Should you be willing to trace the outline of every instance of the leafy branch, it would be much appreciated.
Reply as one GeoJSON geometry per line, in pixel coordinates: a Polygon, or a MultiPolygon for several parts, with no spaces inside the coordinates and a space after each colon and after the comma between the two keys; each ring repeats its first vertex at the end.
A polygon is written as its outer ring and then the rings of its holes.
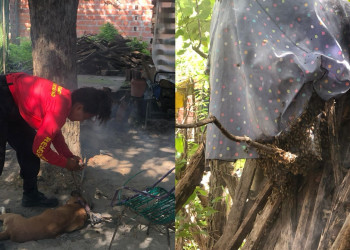
{"type": "Polygon", "coordinates": [[[176,37],[183,37],[184,44],[182,50],[178,51],[178,55],[185,53],[187,48],[190,47],[199,55],[205,59],[209,58],[207,54],[209,41],[209,31],[210,25],[211,11],[214,1],[215,0],[192,0],[190,1],[180,0],[176,2],[177,4],[177,28],[176,37]]]}

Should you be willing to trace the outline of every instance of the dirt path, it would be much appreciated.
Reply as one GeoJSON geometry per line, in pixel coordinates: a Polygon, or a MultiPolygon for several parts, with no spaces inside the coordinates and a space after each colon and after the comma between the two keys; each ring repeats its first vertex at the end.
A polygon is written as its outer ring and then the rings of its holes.
{"type": "MultiPolygon", "coordinates": [[[[88,166],[85,171],[82,187],[85,195],[94,205],[93,212],[98,213],[105,217],[105,221],[93,227],[89,224],[81,230],[71,233],[62,235],[55,239],[50,239],[20,243],[14,243],[10,241],[4,241],[0,249],[42,250],[51,249],[108,249],[116,225],[117,217],[120,213],[120,207],[111,208],[110,203],[116,189],[131,177],[142,170],[145,170],[127,184],[136,188],[141,188],[154,183],[174,166],[174,129],[172,121],[160,120],[149,123],[147,131],[140,127],[131,128],[112,121],[104,127],[100,127],[91,122],[84,122],[81,126],[81,139],[83,156],[87,158],[88,166]]],[[[112,249],[167,249],[167,237],[152,228],[148,237],[146,234],[146,226],[139,226],[139,219],[133,220],[134,215],[129,214],[130,216],[123,219],[123,224],[120,226],[112,245],[112,249]]],[[[30,216],[36,215],[42,212],[44,208],[25,208],[21,207],[22,187],[22,182],[18,175],[19,169],[14,152],[10,147],[7,151],[5,167],[3,174],[0,178],[0,205],[9,209],[14,213],[30,216]]],[[[70,172],[60,168],[46,164],[42,164],[42,171],[39,183],[39,189],[49,196],[56,196],[62,205],[68,198],[70,193],[74,188],[73,179],[70,172]],[[54,168],[55,176],[48,176],[46,168],[54,168]]],[[[164,180],[162,186],[169,189],[174,185],[174,172],[164,180]]],[[[171,231],[171,249],[174,249],[174,233],[171,231]]]]}

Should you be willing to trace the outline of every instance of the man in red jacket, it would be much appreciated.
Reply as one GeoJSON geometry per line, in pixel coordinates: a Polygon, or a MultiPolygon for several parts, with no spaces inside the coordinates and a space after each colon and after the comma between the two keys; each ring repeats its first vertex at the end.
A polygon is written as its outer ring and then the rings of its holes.
{"type": "Polygon", "coordinates": [[[83,121],[96,116],[101,123],[107,121],[110,117],[112,103],[109,93],[103,90],[99,90],[94,88],[81,88],[72,92],[47,79],[29,75],[24,73],[13,73],[5,75],[0,75],[0,176],[4,165],[6,146],[6,141],[15,150],[20,168],[20,175],[23,180],[23,192],[22,205],[26,207],[38,206],[49,207],[54,207],[58,205],[58,200],[54,198],[50,199],[46,198],[37,188],[37,177],[40,167],[40,159],[46,161],[51,164],[73,171],[81,170],[83,168],[79,164],[80,158],[72,154],[65,142],[61,130],[67,118],[72,121],[83,121]],[[56,152],[51,149],[51,143],[54,147],[56,152]]]}

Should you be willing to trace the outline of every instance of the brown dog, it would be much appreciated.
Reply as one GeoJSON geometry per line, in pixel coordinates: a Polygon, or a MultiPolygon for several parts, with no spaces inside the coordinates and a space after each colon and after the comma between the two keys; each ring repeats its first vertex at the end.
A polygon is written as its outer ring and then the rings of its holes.
{"type": "Polygon", "coordinates": [[[65,205],[62,206],[55,209],[47,209],[42,214],[29,218],[25,218],[18,214],[9,213],[0,215],[0,221],[3,221],[3,230],[0,234],[0,240],[5,240],[9,239],[15,242],[23,242],[56,237],[63,233],[70,232],[77,230],[83,227],[87,218],[87,214],[80,201],[86,202],[79,195],[78,193],[73,191],[71,194],[72,196],[65,205]]]}

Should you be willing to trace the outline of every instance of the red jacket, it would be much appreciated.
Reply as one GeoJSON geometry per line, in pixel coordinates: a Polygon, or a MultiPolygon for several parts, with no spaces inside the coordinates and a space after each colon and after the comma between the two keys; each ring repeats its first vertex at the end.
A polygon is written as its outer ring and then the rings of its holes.
{"type": "Polygon", "coordinates": [[[6,75],[7,82],[12,95],[21,115],[28,124],[37,131],[33,144],[33,152],[40,158],[54,165],[65,167],[68,158],[73,156],[65,142],[61,129],[65,123],[71,108],[71,92],[55,83],[45,79],[23,73],[13,73],[6,75]],[[58,153],[55,152],[50,148],[51,142],[58,153]]]}

